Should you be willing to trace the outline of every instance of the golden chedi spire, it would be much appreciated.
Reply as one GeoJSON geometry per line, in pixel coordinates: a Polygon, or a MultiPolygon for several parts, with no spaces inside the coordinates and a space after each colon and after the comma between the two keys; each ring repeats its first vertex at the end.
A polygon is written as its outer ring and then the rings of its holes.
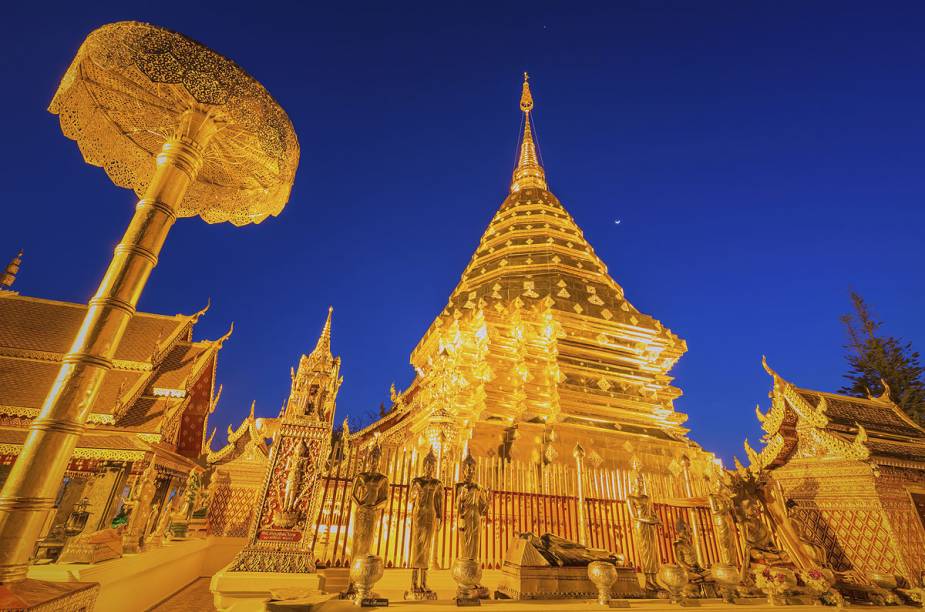
{"type": "Polygon", "coordinates": [[[520,150],[520,154],[517,166],[514,171],[510,189],[512,193],[528,188],[547,189],[545,173],[537,154],[531,126],[531,114],[534,104],[532,94],[530,90],[528,73],[524,72],[524,78],[520,103],[521,110],[524,114],[524,127],[520,150]]]}
{"type": "Polygon", "coordinates": [[[0,276],[0,291],[12,291],[11,288],[15,281],[20,268],[23,254],[22,248],[15,257],[10,262],[7,266],[2,276],[0,276]]]}
{"type": "MultiPolygon", "coordinates": [[[[480,440],[497,440],[508,426],[541,427],[557,422],[555,452],[566,457],[580,438],[579,431],[615,431],[601,454],[607,462],[618,459],[623,442],[643,438],[648,444],[687,449],[685,414],[675,411],[673,403],[682,392],[671,384],[670,370],[686,350],[686,343],[653,317],[634,308],[569,213],[548,187],[537,153],[531,116],[535,101],[525,79],[521,103],[524,125],[518,160],[510,190],[490,222],[447,303],[412,353],[411,363],[419,372],[408,393],[409,430],[427,438],[437,411],[460,425],[459,441],[468,440],[475,445],[474,454],[488,452],[480,440]],[[443,372],[434,372],[434,364],[448,363],[443,372]]],[[[523,457],[530,458],[534,447],[522,443],[523,457]]]]}

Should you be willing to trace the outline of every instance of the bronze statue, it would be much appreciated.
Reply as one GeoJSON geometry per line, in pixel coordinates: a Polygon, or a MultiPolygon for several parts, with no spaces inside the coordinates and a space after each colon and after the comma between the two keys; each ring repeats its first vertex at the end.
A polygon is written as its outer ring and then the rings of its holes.
{"type": "Polygon", "coordinates": [[[690,574],[694,574],[702,578],[706,572],[699,564],[693,544],[693,537],[690,528],[685,520],[679,517],[675,523],[676,537],[672,543],[672,547],[674,554],[676,563],[683,568],[690,574]]]}
{"type": "Polygon", "coordinates": [[[488,491],[484,489],[474,482],[476,463],[469,452],[461,464],[462,481],[455,483],[457,522],[457,529],[459,536],[459,544],[458,555],[452,567],[452,575],[458,584],[456,600],[458,604],[488,597],[488,590],[480,584],[481,568],[479,557],[480,543],[479,534],[481,522],[488,508],[488,491]]]}
{"type": "Polygon", "coordinates": [[[708,497],[713,528],[716,539],[720,563],[732,565],[736,565],[736,557],[733,528],[730,523],[732,508],[732,497],[727,484],[720,474],[714,480],[713,490],[708,497]]]}
{"type": "Polygon", "coordinates": [[[783,566],[805,572],[829,567],[825,550],[811,541],[802,522],[792,514],[791,509],[794,504],[791,500],[786,500],[780,484],[770,480],[765,473],[754,474],[743,469],[732,476],[735,493],[734,504],[734,519],[739,524],[745,546],[744,562],[741,575],[744,582],[748,582],[750,578],[748,571],[751,563],[761,563],[771,566],[783,566]]]}
{"type": "Polygon", "coordinates": [[[660,564],[659,554],[656,544],[656,530],[660,524],[660,520],[655,513],[651,499],[646,492],[645,480],[641,472],[637,472],[635,490],[627,499],[627,504],[630,516],[633,521],[633,534],[640,560],[640,566],[645,579],[645,591],[654,592],[660,590],[656,580],[660,564]]]}
{"type": "Polygon", "coordinates": [[[740,575],[743,584],[751,585],[753,582],[749,571],[753,562],[771,566],[792,566],[789,558],[774,542],[772,532],[767,523],[772,519],[768,515],[762,499],[762,491],[756,478],[750,474],[737,474],[733,484],[735,493],[733,515],[743,542],[743,562],[740,575]]]}
{"type": "Polygon", "coordinates": [[[302,517],[298,507],[302,498],[303,488],[303,478],[306,468],[308,449],[304,440],[297,440],[293,445],[285,464],[283,471],[286,478],[281,490],[278,490],[279,500],[279,509],[274,515],[272,521],[274,527],[289,529],[294,528],[302,517]]]}
{"type": "Polygon", "coordinates": [[[615,555],[603,549],[594,549],[549,533],[538,536],[531,532],[519,533],[518,538],[526,540],[553,566],[563,567],[586,566],[595,561],[604,561],[619,565],[624,561],[622,555],[615,555]]]}
{"type": "Polygon", "coordinates": [[[381,457],[381,449],[377,443],[370,450],[366,458],[365,470],[354,478],[351,496],[355,505],[352,528],[353,540],[351,552],[353,559],[370,554],[375,535],[381,508],[388,497],[389,482],[386,476],[378,471],[381,457]]]}
{"type": "Polygon", "coordinates": [[[163,544],[164,539],[167,535],[173,511],[172,503],[168,500],[164,500],[157,521],[152,531],[150,531],[145,539],[145,547],[157,547],[163,544]]]}
{"type": "Polygon", "coordinates": [[[463,480],[455,485],[457,515],[459,516],[458,529],[460,536],[460,541],[458,559],[479,560],[479,531],[481,521],[488,508],[488,492],[474,482],[475,470],[475,460],[468,453],[462,464],[462,476],[463,480]]]}
{"type": "Polygon", "coordinates": [[[144,544],[148,543],[148,539],[155,528],[158,516],[158,512],[160,507],[159,503],[153,503],[144,526],[144,530],[142,534],[142,543],[144,544]]]}
{"type": "Polygon", "coordinates": [[[132,509],[124,535],[126,552],[137,552],[140,547],[149,527],[151,513],[156,511],[157,506],[151,503],[156,491],[156,469],[152,460],[135,482],[126,505],[132,509]]]}
{"type": "Polygon", "coordinates": [[[411,549],[412,589],[410,593],[406,593],[406,599],[436,599],[436,594],[427,588],[427,574],[431,560],[434,534],[439,528],[443,515],[443,486],[440,480],[435,478],[436,458],[432,448],[423,461],[424,475],[414,478],[410,485],[410,498],[412,506],[411,523],[411,549]]]}

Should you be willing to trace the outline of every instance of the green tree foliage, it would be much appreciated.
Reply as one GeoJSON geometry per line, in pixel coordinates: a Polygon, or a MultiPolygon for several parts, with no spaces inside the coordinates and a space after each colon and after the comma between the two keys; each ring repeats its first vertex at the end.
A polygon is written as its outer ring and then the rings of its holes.
{"type": "Polygon", "coordinates": [[[858,397],[878,396],[884,392],[883,381],[889,386],[891,399],[920,425],[925,425],[925,382],[919,353],[913,350],[911,344],[895,337],[882,335],[880,331],[881,322],[875,320],[869,308],[861,296],[852,291],[851,298],[855,312],[840,317],[847,330],[848,340],[846,358],[851,368],[844,377],[849,381],[839,392],[858,397]]]}

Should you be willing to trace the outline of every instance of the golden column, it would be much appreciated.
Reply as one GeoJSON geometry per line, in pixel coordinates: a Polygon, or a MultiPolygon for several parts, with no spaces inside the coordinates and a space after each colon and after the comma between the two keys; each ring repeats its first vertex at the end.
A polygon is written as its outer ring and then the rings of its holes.
{"type": "Polygon", "coordinates": [[[580,443],[576,443],[573,453],[576,463],[577,508],[578,534],[578,542],[584,546],[588,546],[587,527],[585,509],[584,484],[584,465],[585,451],[580,443]]]}
{"type": "MultiPolygon", "coordinates": [[[[702,547],[703,545],[700,527],[696,510],[692,507],[688,507],[687,512],[692,534],[693,544],[697,560],[701,567],[707,567],[706,560],[702,547]]],[[[687,454],[682,454],[680,463],[682,468],[683,481],[685,494],[689,500],[694,497],[692,479],[690,471],[691,461],[687,454]]]]}
{"type": "Polygon", "coordinates": [[[261,85],[231,61],[179,33],[136,22],[120,22],[100,27],[87,37],[62,80],[48,110],[59,116],[63,133],[76,141],[86,162],[103,167],[116,185],[133,189],[140,197],[133,217],[88,308],[82,324],[37,417],[33,421],[22,450],[0,494],[0,582],[9,583],[25,580],[28,562],[104,378],[169,231],[177,217],[200,216],[208,222],[257,223],[280,212],[288,199],[299,157],[298,141],[287,115],[261,85]]]}

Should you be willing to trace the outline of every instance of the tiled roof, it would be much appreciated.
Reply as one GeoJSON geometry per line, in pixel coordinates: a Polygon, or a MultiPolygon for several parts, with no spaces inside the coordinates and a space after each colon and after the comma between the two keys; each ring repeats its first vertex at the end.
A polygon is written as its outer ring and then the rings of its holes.
{"type": "MultiPolygon", "coordinates": [[[[119,411],[125,413],[114,426],[120,431],[154,433],[159,430],[161,419],[170,403],[183,400],[153,397],[155,389],[188,391],[187,386],[195,382],[192,377],[204,364],[218,344],[213,342],[189,342],[190,330],[195,318],[186,316],[165,316],[138,312],[132,319],[117,351],[115,367],[107,374],[91,411],[91,415],[112,415],[119,411]],[[132,403],[126,409],[119,406],[119,401],[132,403]],[[167,349],[166,354],[157,355],[157,349],[167,349]]],[[[14,295],[0,297],[0,407],[13,412],[22,408],[25,415],[40,408],[58,372],[62,357],[66,353],[86,311],[87,306],[14,295]]]]}
{"type": "Polygon", "coordinates": [[[212,348],[210,343],[198,343],[178,342],[161,362],[150,384],[150,388],[175,389],[185,389],[184,383],[191,373],[195,371],[200,364],[200,361],[212,348]]]}
{"type": "Polygon", "coordinates": [[[882,401],[857,398],[802,389],[798,393],[813,406],[818,405],[820,397],[825,397],[827,406],[825,415],[836,424],[854,428],[856,423],[862,425],[871,434],[881,433],[904,436],[925,438],[925,432],[903,417],[893,406],[882,401]]]}
{"type": "Polygon", "coordinates": [[[865,444],[872,452],[878,455],[896,457],[906,460],[925,462],[925,439],[918,441],[896,441],[880,439],[868,440],[865,444]]]}
{"type": "Polygon", "coordinates": [[[159,398],[147,397],[142,397],[133,404],[122,419],[118,423],[119,427],[130,431],[155,433],[158,429],[162,418],[169,407],[171,401],[183,401],[164,397],[159,398]]]}
{"type": "MultiPolygon", "coordinates": [[[[76,448],[87,449],[139,450],[143,451],[150,450],[150,446],[133,434],[114,431],[106,430],[102,431],[87,431],[82,434],[76,448]]],[[[24,429],[0,428],[0,444],[22,445],[28,432],[24,429]]]]}
{"type": "MultiPolygon", "coordinates": [[[[4,295],[0,300],[0,347],[10,347],[24,350],[63,354],[67,352],[86,312],[86,305],[40,299],[16,295],[4,295]]],[[[190,316],[165,316],[138,312],[129,323],[126,333],[116,353],[116,359],[142,362],[149,361],[158,343],[163,343],[190,323],[190,316]]]]}
{"type": "MultiPolygon", "coordinates": [[[[61,366],[58,362],[32,360],[0,356],[0,406],[5,406],[32,409],[39,409],[61,366]]],[[[147,373],[135,371],[112,370],[106,376],[94,406],[91,409],[91,413],[112,413],[120,388],[126,392],[147,373]]]]}

